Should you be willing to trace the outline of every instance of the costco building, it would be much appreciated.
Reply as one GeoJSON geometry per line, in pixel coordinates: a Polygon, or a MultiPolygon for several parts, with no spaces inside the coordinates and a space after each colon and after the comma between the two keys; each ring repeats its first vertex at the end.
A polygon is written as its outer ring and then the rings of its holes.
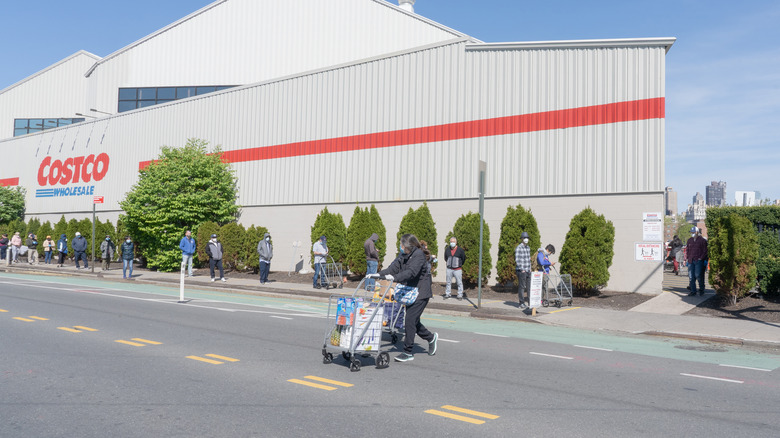
{"type": "Polygon", "coordinates": [[[296,240],[308,245],[311,224],[323,207],[343,215],[347,224],[356,205],[378,207],[391,240],[405,212],[427,201],[442,241],[460,214],[478,210],[478,162],[486,162],[485,217],[491,229],[492,257],[496,261],[501,222],[509,205],[530,207],[538,222],[543,242],[561,248],[572,217],[588,205],[616,225],[615,253],[608,289],[649,293],[661,292],[661,262],[636,261],[635,245],[643,240],[643,213],[663,211],[665,56],[675,38],[486,43],[413,13],[410,0],[397,5],[381,0],[347,0],[335,8],[323,0],[219,0],[148,36],[103,58],[82,50],[0,92],[0,184],[27,189],[27,216],[52,221],[91,214],[93,195],[105,196],[97,215],[115,221],[121,212],[118,204],[138,178],[138,169],[157,157],[162,146],[182,146],[188,138],[199,138],[222,147],[238,178],[241,223],[266,226],[274,236],[276,269],[284,269],[301,254],[292,247],[296,240]]]}

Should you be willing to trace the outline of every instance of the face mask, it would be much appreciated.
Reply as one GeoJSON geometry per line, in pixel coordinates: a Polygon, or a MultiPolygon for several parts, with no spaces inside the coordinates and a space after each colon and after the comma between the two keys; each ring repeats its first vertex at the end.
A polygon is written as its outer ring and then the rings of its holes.
{"type": "Polygon", "coordinates": [[[529,240],[528,238],[524,238],[523,241],[524,244],[526,244],[530,241],[529,240]]]}
{"type": "Polygon", "coordinates": [[[267,237],[265,240],[268,242],[270,242],[270,237],[267,237]]]}
{"type": "Polygon", "coordinates": [[[127,239],[126,242],[127,243],[131,243],[131,239],[127,239]]]}
{"type": "Polygon", "coordinates": [[[691,236],[692,237],[696,238],[694,237],[696,237],[696,233],[692,233],[691,236]]]}
{"type": "Polygon", "coordinates": [[[109,241],[110,241],[110,238],[107,238],[104,240],[109,241]]]}
{"type": "Polygon", "coordinates": [[[450,247],[453,248],[456,246],[456,243],[452,242],[450,242],[450,247]]]}
{"type": "Polygon", "coordinates": [[[401,254],[405,254],[404,248],[401,246],[399,246],[400,255],[401,254]]]}

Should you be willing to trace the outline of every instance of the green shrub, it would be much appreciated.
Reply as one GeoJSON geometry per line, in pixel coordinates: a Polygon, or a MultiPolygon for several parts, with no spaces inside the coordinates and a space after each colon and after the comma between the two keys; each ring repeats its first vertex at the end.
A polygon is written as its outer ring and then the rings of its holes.
{"type": "Polygon", "coordinates": [[[721,297],[732,305],[736,304],[737,300],[749,292],[756,285],[756,261],[758,257],[758,237],[751,223],[747,218],[734,214],[730,214],[726,216],[717,218],[708,228],[708,252],[710,264],[709,279],[710,283],[721,297]]]}
{"type": "MultiPolygon", "coordinates": [[[[86,239],[86,251],[87,259],[91,261],[92,249],[92,239],[91,241],[92,233],[92,222],[90,218],[85,218],[78,222],[78,231],[80,231],[82,236],[86,239]]],[[[99,239],[96,243],[96,248],[99,244],[99,239]]]]}
{"type": "MultiPolygon", "coordinates": [[[[37,234],[39,242],[43,242],[47,235],[51,235],[54,241],[58,240],[53,233],[53,229],[50,222],[47,221],[40,225],[37,231],[37,234]]],[[[43,252],[42,248],[39,252],[43,252]]]]}
{"type": "Polygon", "coordinates": [[[60,219],[54,226],[53,234],[52,236],[55,240],[55,241],[59,240],[61,235],[65,233],[69,240],[71,237],[67,235],[68,229],[68,223],[63,214],[60,219]]]}
{"type": "Polygon", "coordinates": [[[508,206],[506,214],[501,224],[501,231],[498,252],[496,280],[499,284],[507,284],[511,282],[516,285],[517,283],[515,256],[515,249],[522,241],[521,237],[522,232],[527,232],[529,236],[529,245],[531,249],[532,257],[533,261],[535,250],[541,246],[541,239],[536,220],[530,209],[524,209],[520,203],[516,207],[508,206]]]}
{"type": "Polygon", "coordinates": [[[375,243],[381,261],[386,250],[386,230],[376,209],[373,205],[369,208],[361,209],[360,206],[356,207],[347,230],[347,238],[348,242],[347,253],[347,267],[352,274],[363,276],[367,271],[367,267],[364,246],[365,241],[374,233],[378,234],[378,239],[375,243]]]}
{"type": "Polygon", "coordinates": [[[246,231],[242,225],[232,222],[222,226],[218,234],[219,240],[222,244],[223,250],[223,264],[226,269],[241,270],[245,269],[245,263],[243,258],[245,255],[244,249],[246,237],[246,231]]]}
{"type": "MultiPolygon", "coordinates": [[[[347,230],[341,214],[331,214],[326,206],[318,215],[311,229],[311,241],[309,249],[311,257],[311,265],[313,268],[314,258],[312,249],[314,244],[322,235],[326,236],[329,253],[336,263],[345,263],[347,255],[347,230]]],[[[330,257],[326,260],[330,263],[330,257]]]]}
{"type": "MultiPolygon", "coordinates": [[[[7,224],[14,220],[23,220],[25,213],[25,203],[26,191],[22,186],[10,187],[0,186],[0,224],[7,224]]],[[[11,232],[8,237],[12,236],[11,232]]]]}
{"type": "Polygon", "coordinates": [[[760,290],[767,295],[776,295],[780,293],[780,237],[776,231],[770,230],[766,230],[758,234],[759,252],[758,259],[756,265],[759,282],[760,290]]]}
{"type": "MultiPolygon", "coordinates": [[[[473,285],[478,284],[479,260],[479,240],[480,218],[478,213],[469,213],[460,217],[455,223],[452,230],[447,236],[444,251],[450,251],[449,242],[450,238],[456,237],[459,246],[463,248],[466,258],[462,268],[462,273],[463,281],[473,285]]],[[[491,244],[490,241],[490,233],[488,225],[483,220],[483,243],[482,266],[482,279],[484,284],[487,280],[492,266],[492,259],[490,255],[491,244]]]]}
{"type": "Polygon", "coordinates": [[[66,236],[68,240],[68,253],[71,258],[74,256],[75,252],[72,247],[73,241],[75,238],[75,233],[80,230],[79,225],[79,221],[73,218],[68,221],[67,226],[66,236]]]}
{"type": "Polygon", "coordinates": [[[212,234],[217,234],[219,238],[220,227],[217,223],[209,221],[203,223],[198,226],[197,231],[196,244],[197,242],[197,255],[199,260],[205,265],[207,265],[209,258],[206,252],[206,248],[212,234]]]}
{"type": "MultiPolygon", "coordinates": [[[[395,258],[399,255],[400,238],[405,234],[414,234],[420,241],[424,241],[428,244],[428,248],[434,258],[438,256],[438,241],[436,227],[429,209],[426,202],[415,211],[410,207],[408,212],[402,219],[400,224],[395,247],[395,258]]],[[[432,263],[432,273],[435,277],[438,263],[432,263]]]]}
{"type": "Polygon", "coordinates": [[[614,240],[615,230],[611,221],[606,220],[603,215],[597,215],[589,206],[573,217],[560,254],[561,272],[571,274],[573,287],[580,292],[590,293],[607,284],[610,276],[609,271],[614,253],[614,240]]]}
{"type": "Polygon", "coordinates": [[[38,233],[38,229],[40,228],[41,224],[39,219],[37,218],[33,218],[28,221],[25,236],[30,233],[34,233],[37,237],[38,233]]]}

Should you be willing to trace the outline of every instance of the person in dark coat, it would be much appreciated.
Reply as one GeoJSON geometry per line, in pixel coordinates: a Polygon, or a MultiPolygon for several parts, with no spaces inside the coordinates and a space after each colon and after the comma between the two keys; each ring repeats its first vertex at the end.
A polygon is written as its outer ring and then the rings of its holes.
{"type": "MultiPolygon", "coordinates": [[[[377,273],[379,258],[379,254],[376,248],[375,244],[379,237],[377,233],[373,233],[364,243],[364,250],[366,258],[367,268],[366,274],[372,274],[377,273]]],[[[375,286],[375,280],[372,278],[367,278],[365,286],[367,291],[373,291],[375,286]]]]}
{"type": "Polygon", "coordinates": [[[456,280],[457,286],[457,299],[462,301],[464,292],[462,276],[462,267],[465,262],[466,257],[465,252],[462,247],[458,246],[456,237],[452,236],[450,239],[449,248],[444,248],[444,256],[446,267],[446,276],[445,299],[451,298],[451,285],[453,276],[456,280]]]}
{"type": "Polygon", "coordinates": [[[223,246],[217,239],[217,235],[212,233],[211,238],[207,243],[206,252],[209,258],[210,273],[212,282],[215,282],[215,267],[219,269],[220,277],[220,281],[226,282],[224,275],[222,260],[223,256],[223,246]]]}
{"type": "Polygon", "coordinates": [[[56,247],[58,252],[58,262],[57,267],[62,267],[67,256],[68,252],[68,246],[66,234],[61,234],[60,238],[57,243],[56,247]]]}
{"type": "Polygon", "coordinates": [[[123,263],[123,279],[132,278],[133,267],[134,253],[134,244],[130,236],[126,236],[124,241],[120,247],[120,255],[122,259],[123,263]],[[129,276],[128,273],[128,268],[129,270],[129,276]]]}
{"type": "Polygon", "coordinates": [[[708,257],[708,247],[707,240],[702,237],[700,228],[693,226],[690,231],[692,237],[688,239],[686,247],[687,249],[687,258],[689,274],[689,296],[696,295],[696,281],[699,280],[699,295],[704,295],[705,275],[708,257]]]}
{"type": "Polygon", "coordinates": [[[415,235],[406,234],[401,237],[400,248],[400,255],[385,269],[376,274],[371,274],[372,278],[383,277],[398,284],[418,289],[418,296],[414,303],[406,306],[405,323],[404,352],[394,358],[400,362],[410,361],[414,359],[413,350],[415,334],[428,341],[428,354],[432,356],[436,353],[438,336],[436,332],[430,332],[420,321],[421,316],[429,301],[432,296],[432,281],[430,263],[430,252],[423,248],[415,235]]]}
{"type": "Polygon", "coordinates": [[[83,260],[85,269],[89,268],[86,254],[87,244],[87,240],[82,236],[80,232],[76,232],[75,237],[72,243],[72,247],[74,251],[75,255],[75,264],[77,269],[80,269],[79,262],[80,259],[83,260]]]}

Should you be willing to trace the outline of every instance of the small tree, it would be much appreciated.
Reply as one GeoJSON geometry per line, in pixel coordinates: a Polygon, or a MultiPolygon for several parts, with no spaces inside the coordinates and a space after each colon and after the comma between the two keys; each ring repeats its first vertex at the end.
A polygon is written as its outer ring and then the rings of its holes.
{"type": "Polygon", "coordinates": [[[347,230],[341,214],[333,214],[328,211],[326,206],[318,215],[313,226],[311,228],[311,241],[310,245],[311,263],[313,268],[314,258],[312,249],[314,244],[322,235],[326,236],[329,253],[336,263],[345,263],[347,256],[347,230]]]}
{"type": "Polygon", "coordinates": [[[47,235],[51,235],[53,239],[56,243],[57,237],[54,236],[53,229],[50,222],[46,221],[38,228],[37,233],[38,239],[41,243],[45,239],[47,235]]]}
{"type": "MultiPolygon", "coordinates": [[[[428,248],[434,258],[438,256],[438,244],[436,228],[431,214],[426,202],[416,210],[410,208],[406,215],[402,218],[397,235],[395,250],[396,258],[398,255],[398,249],[400,245],[400,239],[405,234],[414,234],[420,241],[424,241],[428,244],[428,248]]],[[[435,277],[438,263],[432,263],[432,273],[435,277]]]]}
{"type": "Polygon", "coordinates": [[[364,243],[374,232],[380,237],[375,244],[381,260],[384,254],[386,245],[386,230],[376,209],[373,205],[369,208],[362,209],[358,206],[356,207],[347,230],[347,238],[348,242],[347,255],[347,266],[350,272],[356,275],[364,276],[367,271],[366,259],[364,247],[364,243]]]}
{"type": "MultiPolygon", "coordinates": [[[[480,218],[478,213],[469,213],[460,217],[455,223],[452,230],[447,236],[444,251],[449,251],[449,238],[456,237],[459,246],[463,248],[466,258],[462,268],[463,281],[473,285],[478,283],[479,261],[479,240],[480,218]]],[[[483,283],[487,281],[492,265],[492,258],[490,255],[490,233],[488,225],[483,220],[483,241],[482,268],[482,275],[483,283]]]]}
{"type": "MultiPolygon", "coordinates": [[[[91,261],[92,249],[92,222],[90,218],[85,218],[78,222],[78,230],[81,234],[86,240],[86,251],[87,259],[91,261]]],[[[99,247],[99,240],[96,240],[96,247],[99,247]]]]}
{"type": "MultiPolygon", "coordinates": [[[[262,240],[264,236],[268,231],[265,227],[252,225],[246,232],[244,240],[243,251],[243,259],[246,266],[249,269],[254,273],[258,273],[259,269],[259,255],[257,252],[258,243],[262,240]]],[[[273,236],[271,242],[273,245],[273,236]]]]}
{"type": "Polygon", "coordinates": [[[27,225],[22,218],[17,218],[12,220],[8,223],[6,227],[9,239],[13,236],[14,233],[19,232],[23,242],[27,234],[27,225]]]}
{"type": "Polygon", "coordinates": [[[246,231],[243,226],[234,222],[223,225],[220,229],[219,239],[223,247],[223,264],[227,269],[242,270],[245,268],[245,263],[243,258],[244,254],[244,248],[246,237],[246,231]]]}
{"type": "Polygon", "coordinates": [[[178,245],[186,230],[207,220],[222,224],[235,221],[238,216],[236,178],[228,163],[222,162],[220,147],[215,148],[214,153],[207,153],[208,142],[196,139],[189,139],[183,148],[163,147],[158,159],[140,171],[138,181],[120,204],[125,213],[123,217],[124,225],[137,243],[141,254],[147,261],[149,267],[167,271],[176,271],[180,269],[181,255],[178,245]]]}
{"type": "Polygon", "coordinates": [[[580,292],[589,293],[607,284],[609,277],[609,266],[611,266],[614,253],[614,240],[615,230],[611,221],[606,220],[603,215],[597,215],[589,206],[573,217],[560,254],[561,272],[571,274],[572,278],[572,285],[580,292]]]}
{"type": "Polygon", "coordinates": [[[197,256],[200,261],[205,264],[208,262],[209,258],[206,252],[206,248],[212,234],[219,234],[220,230],[220,227],[217,223],[209,221],[203,223],[198,226],[197,231],[196,244],[197,242],[197,256]]]}
{"type": "Polygon", "coordinates": [[[72,245],[75,238],[75,233],[80,231],[79,225],[79,221],[72,217],[68,222],[66,234],[68,241],[68,253],[71,258],[74,256],[75,252],[73,249],[72,245]]]}
{"type": "Polygon", "coordinates": [[[53,232],[53,238],[58,241],[62,234],[66,234],[66,236],[70,239],[71,237],[67,235],[68,231],[68,223],[63,214],[60,220],[55,224],[53,232]]]}
{"type": "Polygon", "coordinates": [[[40,220],[37,218],[33,218],[28,221],[27,226],[26,234],[33,233],[33,234],[38,235],[38,229],[40,228],[41,224],[40,220]]]}
{"type": "Polygon", "coordinates": [[[17,219],[23,219],[25,214],[25,201],[26,191],[22,186],[10,187],[0,186],[0,224],[5,224],[17,219]]]}
{"type": "Polygon", "coordinates": [[[496,279],[499,284],[507,284],[510,282],[517,285],[516,266],[514,253],[517,246],[521,241],[521,237],[522,232],[527,232],[529,236],[529,245],[531,249],[532,257],[532,261],[535,257],[533,255],[536,249],[540,247],[541,243],[541,239],[536,220],[530,209],[524,209],[520,203],[515,207],[511,206],[507,207],[507,212],[501,224],[501,231],[498,252],[496,279]]]}
{"type": "Polygon", "coordinates": [[[758,255],[758,237],[751,223],[747,218],[735,214],[731,214],[727,216],[718,218],[712,226],[708,228],[709,235],[708,250],[710,265],[709,280],[719,296],[731,305],[735,305],[738,298],[742,297],[756,285],[756,262],[758,255]]]}
{"type": "Polygon", "coordinates": [[[776,231],[766,230],[758,234],[759,250],[759,256],[756,265],[759,276],[760,288],[763,293],[769,295],[775,295],[780,293],[780,237],[776,231]]]}

